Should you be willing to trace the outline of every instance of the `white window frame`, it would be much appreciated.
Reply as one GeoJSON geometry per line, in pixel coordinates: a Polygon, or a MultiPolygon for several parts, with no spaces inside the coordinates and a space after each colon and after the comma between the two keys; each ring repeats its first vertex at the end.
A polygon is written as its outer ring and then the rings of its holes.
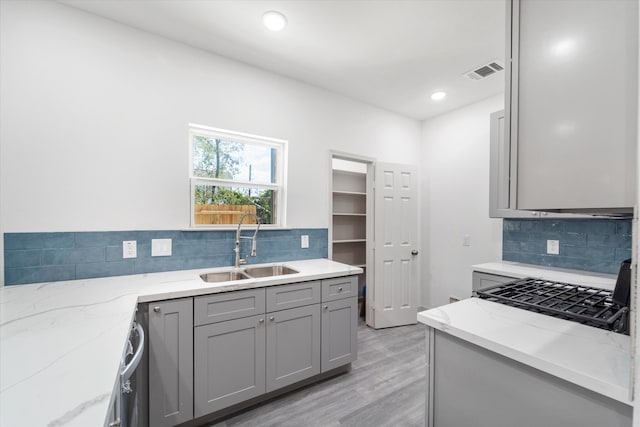
{"type": "Polygon", "coordinates": [[[245,187],[263,190],[268,189],[275,190],[276,197],[274,201],[276,224],[261,224],[261,229],[268,228],[286,228],[286,193],[288,150],[288,141],[279,139],[244,133],[221,129],[189,123],[189,156],[190,206],[190,228],[199,229],[236,229],[234,224],[195,224],[195,185],[216,185],[228,187],[245,187]],[[195,177],[193,171],[193,136],[203,136],[241,143],[266,146],[272,148],[276,148],[275,184],[267,184],[236,180],[212,178],[195,177]]]}

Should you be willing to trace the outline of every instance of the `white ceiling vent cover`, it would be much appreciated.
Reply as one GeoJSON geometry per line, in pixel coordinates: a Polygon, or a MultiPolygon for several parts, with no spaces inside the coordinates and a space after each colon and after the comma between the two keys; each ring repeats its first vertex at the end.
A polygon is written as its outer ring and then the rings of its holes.
{"type": "Polygon", "coordinates": [[[504,71],[504,63],[498,60],[494,60],[477,68],[471,71],[464,73],[464,76],[472,80],[480,80],[492,75],[500,71],[504,71]]]}

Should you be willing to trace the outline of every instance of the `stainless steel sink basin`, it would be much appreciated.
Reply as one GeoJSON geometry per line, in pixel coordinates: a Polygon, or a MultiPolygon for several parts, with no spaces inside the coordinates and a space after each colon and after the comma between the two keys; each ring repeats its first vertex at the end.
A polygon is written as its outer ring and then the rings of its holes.
{"type": "Polygon", "coordinates": [[[249,268],[245,268],[244,271],[246,274],[254,278],[258,278],[275,276],[293,274],[300,272],[284,265],[273,265],[271,266],[266,266],[249,268]]]}
{"type": "Polygon", "coordinates": [[[232,271],[214,272],[201,274],[200,277],[204,282],[211,283],[223,282],[230,281],[241,280],[251,278],[241,271],[232,271]]]}

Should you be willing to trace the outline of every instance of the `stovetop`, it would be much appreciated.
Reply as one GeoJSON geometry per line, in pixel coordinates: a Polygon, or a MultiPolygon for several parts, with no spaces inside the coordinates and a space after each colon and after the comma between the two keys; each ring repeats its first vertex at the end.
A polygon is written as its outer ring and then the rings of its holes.
{"type": "Polygon", "coordinates": [[[492,301],[588,325],[621,333],[628,334],[628,308],[612,302],[613,291],[578,285],[532,278],[525,278],[479,290],[476,293],[478,297],[492,301]]]}

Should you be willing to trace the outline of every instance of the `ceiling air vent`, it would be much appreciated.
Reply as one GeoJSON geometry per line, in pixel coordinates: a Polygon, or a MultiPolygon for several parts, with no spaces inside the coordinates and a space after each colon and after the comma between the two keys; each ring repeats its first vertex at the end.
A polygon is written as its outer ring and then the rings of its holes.
{"type": "Polygon", "coordinates": [[[464,76],[472,80],[479,80],[483,79],[500,71],[504,70],[504,64],[498,60],[494,60],[475,69],[471,71],[463,74],[464,76]]]}

